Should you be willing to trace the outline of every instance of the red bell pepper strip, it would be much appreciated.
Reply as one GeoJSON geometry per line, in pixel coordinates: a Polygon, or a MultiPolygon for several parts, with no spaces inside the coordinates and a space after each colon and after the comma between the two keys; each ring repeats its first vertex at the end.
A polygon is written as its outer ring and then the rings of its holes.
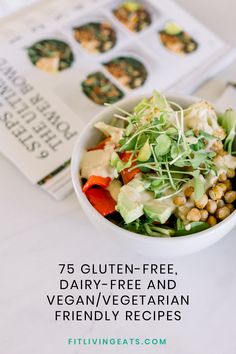
{"type": "Polygon", "coordinates": [[[120,159],[124,162],[128,162],[132,153],[130,152],[125,151],[120,154],[120,159]]]}
{"type": "MultiPolygon", "coordinates": [[[[134,167],[136,163],[134,162],[133,162],[130,168],[127,168],[121,171],[122,181],[123,179],[124,184],[126,184],[132,180],[137,174],[141,172],[139,168],[135,168],[130,171],[129,169],[132,167],[134,167]]],[[[121,160],[125,162],[128,162],[130,158],[131,154],[131,152],[126,152],[125,150],[120,156],[121,160]]]]}
{"type": "Polygon", "coordinates": [[[121,173],[122,179],[124,184],[126,184],[130,182],[139,172],[140,174],[140,169],[138,168],[132,169],[134,170],[129,171],[129,168],[122,170],[121,173]]]}
{"type": "Polygon", "coordinates": [[[88,149],[88,151],[101,150],[103,150],[105,146],[111,139],[111,137],[108,137],[102,141],[96,146],[92,148],[88,149]]]}
{"type": "Polygon", "coordinates": [[[116,211],[115,207],[116,203],[114,199],[113,199],[108,191],[99,187],[95,188],[91,188],[86,191],[86,195],[89,201],[93,206],[101,215],[106,216],[116,211]]]}
{"type": "Polygon", "coordinates": [[[104,188],[108,187],[111,181],[111,178],[109,177],[105,177],[97,176],[91,175],[93,176],[90,176],[85,184],[82,189],[85,194],[87,190],[96,185],[101,187],[104,188]]]}

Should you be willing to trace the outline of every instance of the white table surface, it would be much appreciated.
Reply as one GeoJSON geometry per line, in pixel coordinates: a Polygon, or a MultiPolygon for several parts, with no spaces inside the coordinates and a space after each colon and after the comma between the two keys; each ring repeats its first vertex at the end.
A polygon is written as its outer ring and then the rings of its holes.
{"type": "MultiPolygon", "coordinates": [[[[47,354],[86,353],[91,354],[110,353],[150,353],[185,354],[236,354],[235,336],[236,260],[236,239],[235,230],[221,241],[208,249],[193,255],[173,260],[179,275],[178,289],[184,293],[189,293],[191,297],[191,305],[184,312],[183,320],[179,323],[113,323],[54,323],[52,313],[45,301],[45,294],[57,292],[58,270],[57,263],[103,263],[108,262],[127,263],[160,262],[136,254],[130,249],[125,249],[115,243],[113,238],[107,237],[105,242],[98,232],[86,219],[73,194],[62,202],[57,202],[29,183],[4,157],[0,156],[1,183],[0,188],[0,219],[1,223],[0,242],[0,354],[47,354]],[[127,348],[111,347],[67,347],[66,340],[68,336],[73,337],[158,337],[166,337],[168,342],[167,347],[131,347],[127,348]]],[[[195,1],[179,0],[180,3],[225,39],[236,45],[235,30],[234,32],[236,4],[234,0],[214,1],[199,0],[195,1]]],[[[236,72],[234,63],[219,80],[226,78],[236,79],[236,72]]],[[[209,97],[213,96],[208,87],[198,93],[209,97]]]]}
{"type": "Polygon", "coordinates": [[[24,7],[25,6],[32,4],[34,2],[38,0],[0,0],[0,18],[8,15],[24,7]]]}

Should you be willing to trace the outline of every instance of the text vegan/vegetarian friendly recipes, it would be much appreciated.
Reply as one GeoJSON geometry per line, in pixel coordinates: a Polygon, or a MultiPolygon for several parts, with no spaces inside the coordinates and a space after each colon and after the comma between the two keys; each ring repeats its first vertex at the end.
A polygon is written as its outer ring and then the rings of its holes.
{"type": "Polygon", "coordinates": [[[95,126],[104,136],[98,145],[90,147],[84,154],[81,162],[80,171],[83,191],[89,201],[98,212],[113,223],[127,230],[153,237],[171,237],[191,234],[212,227],[226,218],[234,211],[236,198],[235,176],[236,160],[233,150],[233,143],[235,136],[236,113],[230,109],[219,116],[211,104],[205,101],[201,101],[184,108],[177,103],[169,100],[156,92],[149,98],[144,98],[129,113],[118,107],[117,112],[108,124],[102,121],[97,122],[95,126]]]}

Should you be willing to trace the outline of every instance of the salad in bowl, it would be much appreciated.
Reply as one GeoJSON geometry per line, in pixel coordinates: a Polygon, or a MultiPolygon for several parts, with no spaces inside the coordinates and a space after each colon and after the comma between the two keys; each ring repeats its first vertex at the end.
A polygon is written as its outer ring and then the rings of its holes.
{"type": "Polygon", "coordinates": [[[220,115],[209,102],[189,97],[185,98],[168,98],[155,91],[148,97],[135,99],[129,104],[109,107],[104,120],[102,113],[84,130],[84,142],[79,139],[72,161],[72,176],[77,194],[82,203],[89,212],[93,209],[100,221],[104,218],[106,224],[110,224],[112,230],[130,237],[157,240],[168,242],[192,238],[205,233],[211,235],[211,244],[233,227],[236,196],[235,176],[236,160],[233,149],[235,135],[236,113],[230,108],[220,115]],[[224,231],[218,235],[210,230],[224,224],[224,231]]]}

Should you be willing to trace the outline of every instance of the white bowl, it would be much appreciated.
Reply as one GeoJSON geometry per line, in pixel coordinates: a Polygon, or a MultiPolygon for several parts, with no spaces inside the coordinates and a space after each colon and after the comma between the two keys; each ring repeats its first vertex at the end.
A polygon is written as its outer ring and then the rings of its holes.
{"type": "MultiPolygon", "coordinates": [[[[73,185],[77,196],[81,206],[87,216],[94,225],[102,230],[106,237],[113,238],[115,242],[121,242],[124,247],[129,247],[130,251],[134,251],[154,257],[174,257],[194,253],[211,245],[223,238],[236,224],[236,210],[223,221],[216,225],[208,229],[191,235],[168,238],[151,237],[134,233],[121,228],[117,226],[99,214],[89,202],[81,189],[80,168],[80,162],[83,155],[87,148],[94,146],[101,140],[101,136],[97,129],[93,127],[96,121],[104,121],[108,123],[116,111],[116,105],[105,109],[87,124],[80,135],[75,146],[72,157],[71,169],[73,185]]],[[[186,107],[200,100],[198,98],[190,96],[168,96],[169,100],[179,103],[181,106],[186,107]]],[[[131,97],[117,103],[118,106],[126,110],[130,110],[142,99],[144,95],[140,95],[131,97]]]]}

